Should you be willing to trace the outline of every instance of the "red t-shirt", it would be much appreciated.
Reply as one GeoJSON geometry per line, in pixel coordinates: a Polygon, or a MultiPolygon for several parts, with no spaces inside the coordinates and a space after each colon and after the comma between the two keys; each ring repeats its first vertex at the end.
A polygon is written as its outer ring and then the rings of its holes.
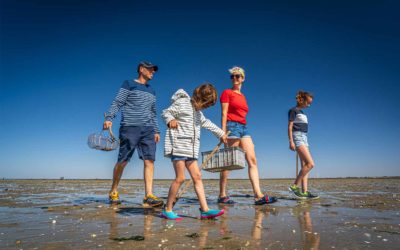
{"type": "Polygon", "coordinates": [[[221,95],[220,100],[221,103],[229,103],[228,111],[227,116],[227,120],[230,121],[238,122],[242,124],[246,124],[246,116],[248,112],[248,108],[246,100],[244,95],[242,94],[237,93],[230,89],[225,89],[221,95]]]}

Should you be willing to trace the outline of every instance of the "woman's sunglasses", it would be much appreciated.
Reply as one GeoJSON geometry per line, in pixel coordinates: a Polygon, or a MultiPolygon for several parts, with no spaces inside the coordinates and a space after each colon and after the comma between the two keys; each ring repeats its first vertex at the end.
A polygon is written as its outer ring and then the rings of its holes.
{"type": "Polygon", "coordinates": [[[236,78],[237,79],[241,77],[243,75],[238,74],[234,74],[230,76],[231,79],[236,78]]]}

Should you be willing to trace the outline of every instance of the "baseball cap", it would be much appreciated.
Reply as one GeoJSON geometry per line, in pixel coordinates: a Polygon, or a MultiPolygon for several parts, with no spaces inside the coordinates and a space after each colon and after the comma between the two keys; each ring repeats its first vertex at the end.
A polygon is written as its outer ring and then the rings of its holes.
{"type": "Polygon", "coordinates": [[[138,66],[137,69],[138,73],[141,66],[142,66],[146,68],[153,68],[155,72],[156,71],[158,70],[158,66],[151,63],[152,62],[145,61],[141,61],[138,66]]]}
{"type": "Polygon", "coordinates": [[[231,74],[238,73],[242,75],[244,79],[245,75],[245,72],[243,68],[236,66],[232,67],[234,68],[229,69],[229,71],[231,74]]]}

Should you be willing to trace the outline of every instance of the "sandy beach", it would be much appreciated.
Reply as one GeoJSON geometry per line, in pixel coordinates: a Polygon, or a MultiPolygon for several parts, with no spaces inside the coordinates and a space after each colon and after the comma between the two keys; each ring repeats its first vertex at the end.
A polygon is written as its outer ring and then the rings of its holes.
{"type": "MultiPolygon", "coordinates": [[[[216,203],[218,184],[217,180],[204,180],[210,208],[225,208],[225,215],[215,220],[199,220],[198,203],[191,187],[175,207],[177,213],[185,217],[179,222],[165,220],[159,217],[160,209],[142,208],[141,201],[144,193],[143,182],[139,180],[123,180],[120,185],[122,205],[108,205],[107,195],[111,180],[0,180],[0,249],[182,249],[400,249],[400,178],[387,178],[385,179],[310,179],[310,188],[322,197],[317,200],[295,200],[286,189],[292,180],[261,180],[263,191],[281,198],[277,203],[267,206],[254,206],[249,180],[230,180],[229,185],[230,194],[238,204],[227,206],[221,206],[216,203]]],[[[155,194],[166,199],[170,180],[156,180],[154,186],[155,194]]]]}

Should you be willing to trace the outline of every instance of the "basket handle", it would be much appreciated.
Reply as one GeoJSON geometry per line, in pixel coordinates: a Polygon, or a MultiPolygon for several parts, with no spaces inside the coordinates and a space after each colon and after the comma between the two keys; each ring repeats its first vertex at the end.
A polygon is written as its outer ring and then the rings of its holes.
{"type": "MultiPolygon", "coordinates": [[[[112,140],[115,141],[116,140],[114,135],[112,131],[112,128],[110,127],[109,126],[108,131],[112,140]]],[[[104,117],[106,120],[106,113],[104,113],[104,117]]]]}
{"type": "MultiPolygon", "coordinates": [[[[207,163],[212,157],[219,149],[223,142],[221,140],[217,145],[212,151],[209,155],[208,153],[208,155],[202,164],[201,167],[203,169],[207,163]]],[[[230,131],[229,131],[226,133],[227,137],[230,133],[230,131]]]]}
{"type": "Polygon", "coordinates": [[[114,142],[116,139],[112,131],[111,127],[109,127],[108,131],[109,131],[110,136],[114,142]]]}

